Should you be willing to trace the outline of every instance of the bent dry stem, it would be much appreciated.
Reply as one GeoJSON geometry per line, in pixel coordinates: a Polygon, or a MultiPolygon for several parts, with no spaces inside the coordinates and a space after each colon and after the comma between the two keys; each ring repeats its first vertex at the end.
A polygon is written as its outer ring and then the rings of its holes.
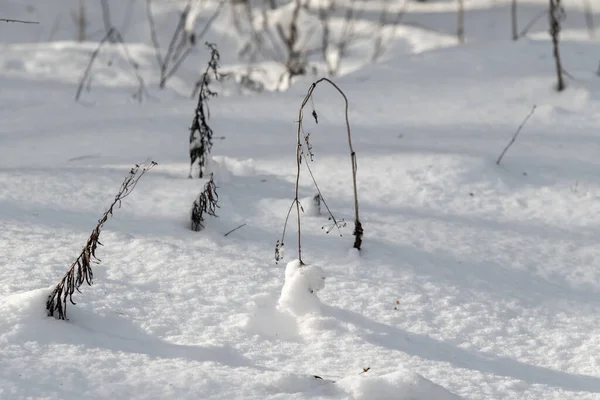
{"type": "MultiPolygon", "coordinates": [[[[353,234],[355,237],[353,247],[359,250],[361,249],[362,239],[364,232],[359,216],[358,194],[356,178],[357,174],[357,169],[356,154],[353,148],[352,143],[351,132],[348,113],[349,105],[347,97],[345,94],[334,82],[327,78],[321,78],[313,83],[309,88],[298,112],[296,151],[296,164],[295,197],[287,214],[281,240],[278,239],[275,250],[275,258],[277,262],[282,259],[282,250],[284,245],[285,231],[290,214],[295,205],[297,217],[297,233],[298,259],[301,265],[305,265],[302,259],[301,238],[301,220],[300,215],[301,207],[299,199],[299,184],[302,159],[305,155],[303,151],[303,111],[309,100],[312,100],[312,96],[314,91],[319,84],[323,82],[329,83],[343,97],[345,104],[345,117],[347,136],[351,163],[354,201],[354,219],[355,225],[353,234]]],[[[311,114],[318,124],[318,115],[314,108],[311,114]]],[[[320,190],[317,185],[319,194],[323,200],[320,190]]],[[[308,151],[312,149],[309,146],[308,151]]],[[[313,182],[316,184],[313,177],[313,182]]]]}
{"type": "Polygon", "coordinates": [[[93,283],[93,272],[90,264],[100,262],[96,255],[97,246],[103,244],[99,242],[99,237],[104,224],[113,213],[114,207],[120,208],[122,200],[130,195],[143,175],[157,164],[153,161],[149,164],[144,166],[136,165],[132,168],[122,184],[113,202],[98,221],[98,223],[91,233],[82,251],[61,280],[56,286],[49,296],[46,303],[46,309],[49,316],[55,316],[59,319],[66,320],[66,314],[67,300],[73,305],[77,304],[71,299],[75,291],[80,292],[80,287],[86,282],[90,287],[93,283]]]}

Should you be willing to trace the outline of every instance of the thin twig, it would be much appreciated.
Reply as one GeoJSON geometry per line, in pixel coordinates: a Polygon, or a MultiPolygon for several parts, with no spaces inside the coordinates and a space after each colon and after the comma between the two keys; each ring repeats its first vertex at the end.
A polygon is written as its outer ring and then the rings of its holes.
{"type": "Polygon", "coordinates": [[[532,19],[524,28],[519,34],[517,38],[521,38],[527,35],[528,31],[534,26],[537,21],[543,17],[548,14],[548,10],[544,10],[539,14],[532,19]]]}
{"type": "Polygon", "coordinates": [[[191,9],[191,4],[189,0],[186,7],[181,14],[178,24],[174,32],[167,50],[165,57],[161,66],[161,77],[159,85],[161,89],[165,87],[167,79],[168,67],[172,60],[174,51],[176,50],[176,46],[177,40],[180,36],[184,28],[186,21],[188,15],[191,9]]]}
{"type": "Polygon", "coordinates": [[[314,185],[318,193],[318,196],[320,200],[324,205],[334,225],[338,230],[341,237],[342,235],[340,228],[345,226],[345,222],[342,220],[338,221],[335,217],[330,209],[327,204],[317,183],[311,168],[310,168],[308,156],[304,152],[303,155],[305,160],[305,164],[308,170],[314,185]]]}
{"type": "Polygon", "coordinates": [[[155,54],[159,67],[162,68],[163,62],[160,46],[157,35],[156,30],[156,26],[153,14],[151,7],[151,0],[147,0],[147,8],[146,6],[148,22],[149,22],[151,40],[153,44],[155,50],[155,54]]]}
{"type": "Polygon", "coordinates": [[[244,223],[226,233],[224,236],[226,237],[230,234],[243,227],[247,225],[248,224],[244,223]]]}
{"type": "Polygon", "coordinates": [[[197,34],[195,40],[197,41],[201,40],[210,28],[216,19],[219,15],[226,2],[225,0],[221,0],[217,8],[213,14],[208,20],[204,26],[201,32],[197,34]]]}
{"type": "Polygon", "coordinates": [[[523,127],[534,113],[536,109],[537,105],[534,105],[529,113],[520,125],[517,130],[508,144],[497,159],[496,164],[499,165],[503,157],[508,150],[516,140],[523,127]]]}
{"type": "Polygon", "coordinates": [[[30,21],[14,19],[8,19],[0,18],[0,22],[14,23],[31,24],[39,24],[39,22],[35,21],[30,21]]]}
{"type": "Polygon", "coordinates": [[[111,28],[99,43],[97,47],[94,51],[86,68],[80,80],[78,88],[75,97],[75,101],[78,101],[83,91],[86,82],[88,81],[90,72],[94,62],[100,51],[104,43],[109,40],[109,37],[114,33],[114,28],[111,28]]]}

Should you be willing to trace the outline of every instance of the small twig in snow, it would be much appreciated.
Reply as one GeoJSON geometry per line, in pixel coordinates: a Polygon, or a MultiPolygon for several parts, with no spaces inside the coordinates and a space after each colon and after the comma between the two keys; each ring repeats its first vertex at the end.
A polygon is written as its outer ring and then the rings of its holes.
{"type": "Polygon", "coordinates": [[[230,234],[243,227],[247,225],[248,224],[244,223],[226,233],[224,236],[226,237],[230,234]]]}
{"type": "Polygon", "coordinates": [[[39,22],[34,21],[30,21],[14,19],[8,19],[0,18],[0,22],[14,23],[31,24],[39,24],[39,22]]]}
{"type": "Polygon", "coordinates": [[[503,157],[508,150],[516,140],[520,132],[524,126],[530,118],[534,113],[536,109],[537,105],[534,105],[531,110],[530,112],[518,128],[511,140],[502,152],[498,158],[496,162],[497,165],[500,165],[500,163],[503,157]]]}

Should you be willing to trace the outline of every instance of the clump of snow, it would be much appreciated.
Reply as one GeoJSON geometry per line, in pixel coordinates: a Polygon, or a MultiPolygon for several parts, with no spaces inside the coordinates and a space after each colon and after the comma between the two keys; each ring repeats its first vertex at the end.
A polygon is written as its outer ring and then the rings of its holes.
{"type": "Polygon", "coordinates": [[[347,377],[337,382],[337,385],[350,395],[357,400],[458,400],[461,398],[448,391],[444,388],[430,381],[418,374],[403,370],[379,376],[375,376],[364,374],[347,377]]]}
{"type": "Polygon", "coordinates": [[[312,265],[301,265],[300,260],[293,260],[286,265],[285,274],[285,280],[279,300],[279,306],[284,310],[288,311],[294,315],[299,316],[315,312],[319,312],[321,308],[321,303],[316,293],[324,288],[325,273],[322,268],[312,265]]]}
{"type": "Polygon", "coordinates": [[[300,200],[304,213],[308,216],[320,216],[320,199],[319,195],[315,195],[317,196],[308,197],[300,200]]]}
{"type": "MultiPolygon", "coordinates": [[[[0,315],[4,324],[8,327],[15,324],[17,320],[22,320],[29,317],[42,319],[47,316],[45,306],[48,296],[53,289],[52,287],[12,294],[5,297],[0,302],[0,315]]],[[[0,330],[2,330],[2,325],[0,325],[0,330]]]]}

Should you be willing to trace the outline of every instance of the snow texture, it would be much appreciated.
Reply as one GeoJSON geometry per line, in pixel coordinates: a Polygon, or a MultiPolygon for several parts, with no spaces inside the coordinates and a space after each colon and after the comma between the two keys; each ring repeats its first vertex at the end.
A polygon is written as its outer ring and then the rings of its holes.
{"type": "Polygon", "coordinates": [[[380,376],[376,376],[362,375],[354,377],[346,377],[336,384],[341,387],[356,400],[413,400],[417,399],[428,400],[459,400],[460,398],[419,375],[405,370],[401,370],[380,376]]]}
{"type": "MultiPolygon", "coordinates": [[[[143,1],[110,1],[112,23],[118,27],[150,95],[137,102],[138,82],[121,46],[108,45],[100,52],[79,103],[73,101],[79,80],[105,31],[100,2],[85,1],[88,20],[87,41],[77,42],[73,20],[79,2],[2,0],[2,17],[32,20],[40,24],[0,24],[0,395],[0,399],[77,399],[286,400],[291,399],[530,400],[600,400],[600,146],[600,80],[598,76],[598,35],[591,37],[585,23],[585,1],[564,2],[567,15],[561,34],[561,51],[568,89],[558,94],[546,15],[547,0],[518,0],[518,27],[534,22],[528,34],[516,42],[510,38],[510,0],[465,0],[465,45],[456,40],[456,0],[409,1],[398,28],[386,27],[386,51],[377,63],[369,62],[374,43],[363,36],[378,29],[383,1],[351,2],[363,4],[352,43],[335,82],[346,92],[358,167],[357,184],[364,240],[361,252],[352,249],[354,204],[342,98],[327,85],[318,85],[313,98],[319,124],[306,113],[303,123],[314,153],[311,169],[333,215],[348,222],[339,234],[325,234],[326,213],[316,216],[302,199],[302,267],[289,256],[296,254],[296,215],[291,214],[286,238],[287,264],[275,264],[273,253],[295,193],[298,108],[315,76],[298,77],[287,91],[273,91],[284,67],[276,57],[249,65],[237,57],[247,42],[248,25],[234,26],[243,14],[228,1],[203,39],[219,44],[223,71],[250,72],[263,80],[266,92],[250,94],[229,80],[213,86],[220,95],[209,102],[215,142],[208,167],[218,187],[220,209],[201,233],[189,231],[188,209],[207,180],[189,179],[189,129],[196,103],[189,93],[206,64],[207,53],[199,45],[160,91],[159,73],[143,1]],[[132,165],[150,159],[158,162],[104,225],[92,287],[83,286],[68,309],[68,322],[46,317],[45,299],[74,260],[132,165]],[[534,104],[538,107],[499,166],[495,161],[534,104]]],[[[158,37],[164,54],[184,2],[153,0],[158,37]]],[[[186,25],[199,31],[219,5],[216,0],[198,1],[186,25]]],[[[316,189],[303,161],[299,183],[299,198],[310,200],[316,189]]],[[[300,32],[307,49],[319,48],[320,34],[316,30],[300,32]]],[[[313,6],[301,12],[304,26],[321,26],[313,6]]],[[[342,5],[332,19],[332,28],[343,28],[346,9],[342,5]]],[[[282,21],[289,19],[290,6],[271,13],[282,21]]],[[[316,51],[311,57],[319,76],[324,68],[316,51]]],[[[589,1],[599,22],[597,2],[589,1]]]]}

